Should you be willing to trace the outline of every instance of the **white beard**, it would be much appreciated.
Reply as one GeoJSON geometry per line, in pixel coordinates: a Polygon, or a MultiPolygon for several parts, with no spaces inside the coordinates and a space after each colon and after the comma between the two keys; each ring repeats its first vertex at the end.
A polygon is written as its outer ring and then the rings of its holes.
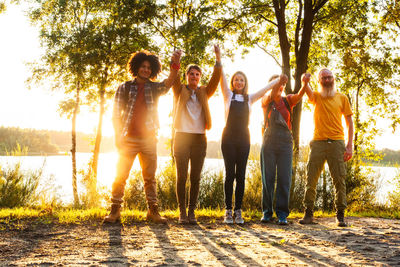
{"type": "Polygon", "coordinates": [[[321,95],[323,98],[334,97],[336,93],[336,90],[334,86],[332,88],[328,88],[324,87],[321,88],[321,95]]]}

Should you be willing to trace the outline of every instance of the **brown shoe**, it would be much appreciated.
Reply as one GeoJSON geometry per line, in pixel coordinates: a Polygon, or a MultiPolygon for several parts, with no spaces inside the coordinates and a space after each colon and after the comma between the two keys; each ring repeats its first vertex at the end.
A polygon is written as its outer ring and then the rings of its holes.
{"type": "Polygon", "coordinates": [[[105,217],[103,221],[105,223],[114,223],[118,221],[120,221],[121,214],[120,213],[120,208],[121,208],[120,204],[112,204],[110,214],[105,217]]]}
{"type": "Polygon", "coordinates": [[[190,224],[197,224],[197,221],[195,215],[194,210],[189,209],[188,214],[188,219],[190,224]]]}
{"type": "Polygon", "coordinates": [[[309,209],[306,209],[304,216],[300,221],[299,219],[299,223],[302,224],[315,224],[315,223],[313,219],[313,211],[309,209]]]}
{"type": "Polygon", "coordinates": [[[180,209],[180,213],[178,223],[181,224],[188,224],[189,222],[189,221],[188,217],[186,213],[186,209],[180,209]]]}
{"type": "Polygon", "coordinates": [[[156,205],[152,205],[154,206],[150,206],[147,213],[147,220],[151,221],[155,223],[167,223],[167,219],[166,218],[161,216],[158,211],[158,206],[156,205]]]}

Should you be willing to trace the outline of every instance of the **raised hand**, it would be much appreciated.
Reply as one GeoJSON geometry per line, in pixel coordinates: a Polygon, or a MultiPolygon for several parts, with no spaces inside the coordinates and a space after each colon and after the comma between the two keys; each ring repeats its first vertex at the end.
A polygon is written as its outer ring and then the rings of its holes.
{"type": "Polygon", "coordinates": [[[309,83],[311,78],[311,74],[307,73],[304,73],[301,78],[303,84],[307,84],[309,83]]]}
{"type": "Polygon", "coordinates": [[[179,50],[175,50],[173,53],[171,58],[171,62],[176,64],[180,64],[180,59],[182,54],[182,50],[178,49],[179,50]]]}
{"type": "Polygon", "coordinates": [[[214,47],[214,51],[216,56],[216,60],[217,62],[221,62],[221,54],[220,49],[218,44],[215,44],[214,47]]]}
{"type": "Polygon", "coordinates": [[[288,82],[288,78],[287,75],[283,74],[281,74],[279,78],[279,83],[280,85],[284,85],[288,82]]]}

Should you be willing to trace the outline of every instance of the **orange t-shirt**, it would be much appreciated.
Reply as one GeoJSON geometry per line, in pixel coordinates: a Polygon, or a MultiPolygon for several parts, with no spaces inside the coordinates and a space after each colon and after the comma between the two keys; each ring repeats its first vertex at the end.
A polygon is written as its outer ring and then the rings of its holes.
{"type": "Polygon", "coordinates": [[[346,117],[353,114],[351,108],[348,98],[344,94],[336,93],[334,97],[323,98],[319,92],[314,91],[314,97],[313,101],[309,101],[315,106],[314,115],[314,122],[315,126],[314,133],[314,140],[324,140],[328,139],[337,140],[344,140],[344,130],[342,124],[342,115],[346,117]]]}

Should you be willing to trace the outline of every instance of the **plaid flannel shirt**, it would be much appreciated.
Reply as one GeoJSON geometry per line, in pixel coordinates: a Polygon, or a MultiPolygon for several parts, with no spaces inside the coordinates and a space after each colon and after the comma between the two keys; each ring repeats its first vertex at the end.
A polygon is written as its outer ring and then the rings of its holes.
{"type": "MultiPolygon", "coordinates": [[[[118,134],[122,137],[128,134],[129,125],[131,124],[137,93],[137,84],[135,80],[122,83],[118,88],[115,95],[113,113],[113,122],[116,135],[118,134]]],[[[149,81],[144,84],[145,95],[145,99],[147,110],[147,115],[145,124],[148,130],[156,130],[158,127],[157,105],[159,96],[167,93],[169,89],[165,86],[164,82],[155,82],[149,81]]]]}

